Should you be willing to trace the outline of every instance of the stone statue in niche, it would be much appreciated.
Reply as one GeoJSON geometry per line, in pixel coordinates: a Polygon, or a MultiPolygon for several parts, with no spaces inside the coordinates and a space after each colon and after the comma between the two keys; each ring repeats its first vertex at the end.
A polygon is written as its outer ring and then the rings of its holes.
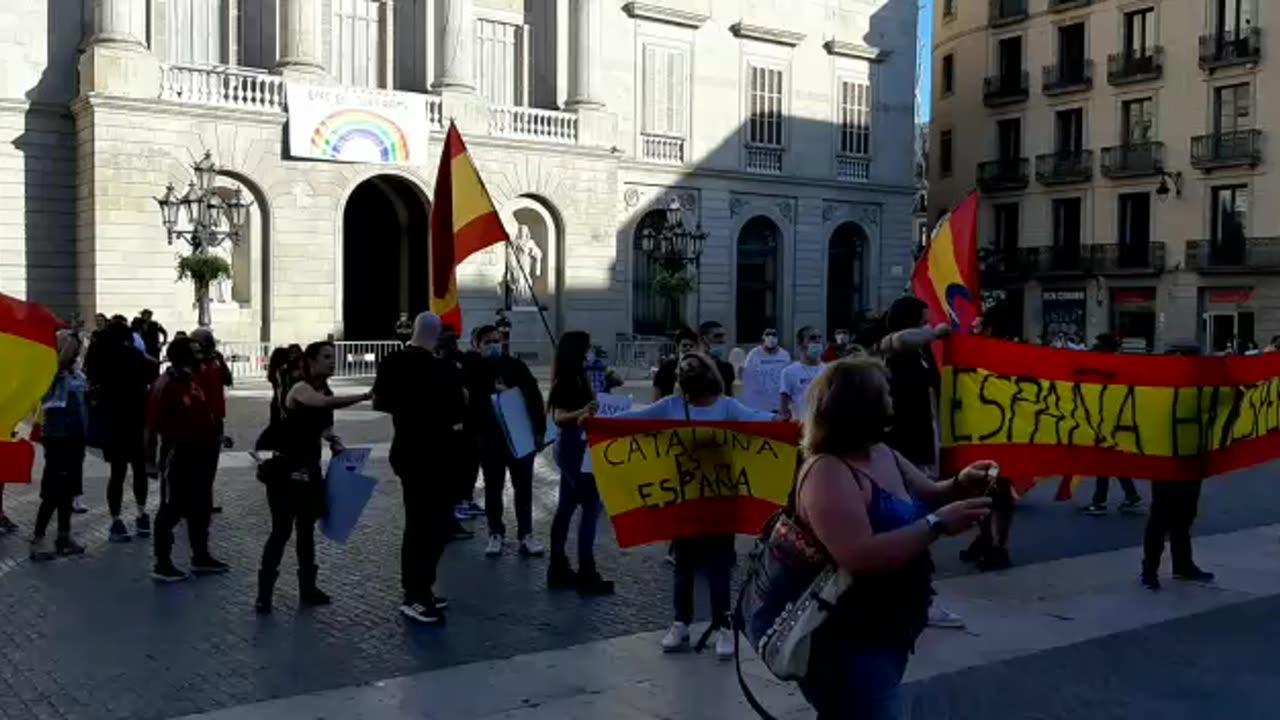
{"type": "Polygon", "coordinates": [[[225,260],[231,269],[231,275],[214,280],[210,285],[209,291],[210,301],[215,304],[227,304],[233,302],[233,285],[236,272],[240,270],[236,267],[233,244],[228,240],[216,247],[210,248],[208,252],[225,260]]]}
{"type": "Polygon", "coordinates": [[[507,249],[505,282],[508,307],[537,307],[540,299],[536,298],[535,285],[544,272],[543,263],[544,253],[527,225],[521,224],[507,249]]]}

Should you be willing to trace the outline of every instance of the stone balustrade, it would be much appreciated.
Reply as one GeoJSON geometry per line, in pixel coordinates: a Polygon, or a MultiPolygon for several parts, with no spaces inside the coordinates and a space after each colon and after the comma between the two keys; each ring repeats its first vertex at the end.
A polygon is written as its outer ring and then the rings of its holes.
{"type": "Polygon", "coordinates": [[[160,94],[161,99],[201,105],[209,105],[268,112],[283,112],[286,106],[285,85],[281,77],[247,69],[222,67],[196,67],[176,65],[167,65],[161,67],[160,94]]]}
{"type": "Polygon", "coordinates": [[[539,141],[572,144],[577,142],[578,119],[576,114],[560,111],[510,106],[492,106],[491,110],[490,134],[499,137],[509,137],[539,141]]]}

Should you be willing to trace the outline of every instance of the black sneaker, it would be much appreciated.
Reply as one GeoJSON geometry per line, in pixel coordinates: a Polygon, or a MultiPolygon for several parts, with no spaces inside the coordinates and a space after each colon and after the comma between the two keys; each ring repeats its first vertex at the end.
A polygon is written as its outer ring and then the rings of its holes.
{"type": "Polygon", "coordinates": [[[553,560],[548,567],[547,580],[548,590],[568,590],[578,588],[579,576],[566,561],[553,560]]]}
{"type": "Polygon", "coordinates": [[[55,540],[55,550],[58,556],[62,557],[77,556],[85,554],[86,548],[78,543],[74,540],[69,538],[59,538],[55,540]]]}
{"type": "Polygon", "coordinates": [[[216,505],[210,508],[210,514],[223,514],[223,507],[219,505],[216,505]]]}
{"type": "Polygon", "coordinates": [[[1119,507],[1119,512],[1123,514],[1140,514],[1142,509],[1143,501],[1141,497],[1135,497],[1124,500],[1119,507]]]}
{"type": "Polygon", "coordinates": [[[1141,576],[1141,584],[1150,591],[1159,591],[1161,588],[1161,584],[1157,574],[1153,572],[1144,571],[1141,576]]]}
{"type": "Polygon", "coordinates": [[[135,527],[135,533],[138,538],[147,538],[151,536],[152,530],[151,519],[148,514],[143,513],[137,516],[135,527]]]}
{"type": "Polygon", "coordinates": [[[991,547],[987,551],[976,563],[976,567],[983,572],[993,572],[1005,570],[1012,567],[1012,563],[1007,549],[1000,547],[991,547]]]}
{"type": "Polygon", "coordinates": [[[1186,581],[1211,583],[1215,577],[1214,573],[1203,570],[1193,565],[1187,568],[1174,570],[1173,575],[1175,579],[1186,581]]]}
{"type": "Polygon", "coordinates": [[[1108,512],[1108,507],[1104,504],[1093,503],[1088,505],[1083,510],[1083,514],[1091,516],[1105,516],[1108,512]]]}
{"type": "Polygon", "coordinates": [[[400,612],[407,618],[419,624],[432,625],[439,625],[445,623],[445,615],[441,609],[431,606],[425,605],[419,602],[411,602],[408,601],[400,606],[400,612]]]}
{"type": "Polygon", "coordinates": [[[18,530],[18,526],[9,518],[6,515],[0,514],[0,537],[14,533],[18,530]]]}
{"type": "Polygon", "coordinates": [[[979,534],[965,550],[960,551],[959,557],[962,562],[971,563],[979,563],[992,547],[990,540],[979,534]]]}
{"type": "Polygon", "coordinates": [[[109,532],[109,541],[113,543],[126,543],[131,541],[132,537],[128,529],[123,520],[118,517],[112,520],[109,532]]]}
{"type": "Polygon", "coordinates": [[[153,580],[159,583],[173,583],[180,582],[190,579],[190,574],[179,569],[171,563],[157,563],[151,574],[153,580]]]}
{"type": "Polygon", "coordinates": [[[586,596],[601,596],[614,594],[615,590],[615,583],[604,579],[596,572],[591,571],[578,574],[576,591],[581,595],[586,596]]]}
{"type": "Polygon", "coordinates": [[[472,539],[475,537],[475,533],[467,529],[455,520],[450,532],[450,540],[455,541],[463,541],[472,539]]]}
{"type": "Polygon", "coordinates": [[[433,606],[438,610],[446,610],[449,606],[449,601],[447,597],[441,596],[433,596],[433,606]]]}
{"type": "Polygon", "coordinates": [[[227,573],[230,569],[229,565],[211,556],[204,557],[192,560],[192,573],[196,575],[214,575],[227,573]]]}

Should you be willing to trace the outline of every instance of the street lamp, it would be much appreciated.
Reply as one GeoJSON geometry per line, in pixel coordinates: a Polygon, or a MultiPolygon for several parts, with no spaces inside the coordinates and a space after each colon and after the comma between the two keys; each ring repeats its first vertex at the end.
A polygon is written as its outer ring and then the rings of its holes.
{"type": "Polygon", "coordinates": [[[1170,180],[1173,186],[1173,192],[1180,197],[1182,193],[1182,172],[1176,172],[1170,173],[1162,168],[1159,168],[1160,181],[1155,191],[1155,193],[1160,201],[1166,201],[1171,193],[1170,180]]]}
{"type": "Polygon", "coordinates": [[[248,222],[250,203],[245,202],[242,191],[237,188],[228,200],[214,187],[219,172],[210,152],[206,151],[202,158],[192,165],[194,178],[180,197],[173,184],[168,184],[163,195],[155,199],[159,207],[162,222],[170,245],[179,239],[188,245],[190,253],[179,260],[180,277],[190,276],[194,286],[200,327],[210,326],[209,285],[227,274],[226,262],[208,252],[228,242],[237,245],[248,222]]]}
{"type": "Polygon", "coordinates": [[[677,322],[684,297],[695,289],[696,270],[703,252],[708,234],[701,229],[700,222],[692,231],[684,225],[683,210],[677,198],[672,198],[667,205],[661,226],[647,225],[640,231],[640,248],[662,271],[655,280],[655,290],[668,299],[669,321],[673,326],[677,322]]]}

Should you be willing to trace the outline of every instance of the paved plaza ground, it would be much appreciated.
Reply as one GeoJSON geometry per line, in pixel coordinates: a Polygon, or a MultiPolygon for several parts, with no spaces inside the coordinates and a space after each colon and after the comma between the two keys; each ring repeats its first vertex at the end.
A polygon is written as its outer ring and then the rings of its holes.
{"type": "MultiPolygon", "coordinates": [[[[599,542],[601,570],[619,582],[616,597],[587,599],[545,591],[545,560],[482,558],[483,538],[451,545],[442,564],[441,589],[453,602],[445,628],[410,627],[398,614],[399,487],[385,460],[390,431],[387,419],[364,409],[339,412],[339,430],[350,446],[374,446],[373,473],[382,480],[361,527],[346,546],[320,541],[321,583],[337,600],[331,608],[297,612],[292,555],[286,555],[275,615],[260,619],[252,610],[256,563],[269,524],[264,495],[241,448],[225,454],[216,493],[225,510],[213,527],[214,552],[234,566],[232,574],[166,587],[151,584],[149,543],[106,544],[105,467],[96,459],[86,464],[89,514],[76,517],[76,532],[90,547],[84,558],[31,565],[21,536],[0,539],[0,720],[203,717],[212,720],[406,718],[473,720],[750,718],[731,667],[705,656],[662,657],[656,641],[670,619],[670,572],[660,547],[619,552],[606,523],[599,542]]],[[[1052,503],[1053,487],[1038,488],[1020,505],[1014,530],[1014,570],[990,575],[974,575],[956,560],[957,541],[936,549],[942,602],[970,620],[967,631],[928,630],[910,666],[906,697],[910,718],[1275,718],[1280,702],[1273,648],[1280,635],[1280,496],[1273,466],[1208,483],[1197,528],[1200,563],[1220,575],[1215,586],[1166,583],[1167,590],[1155,596],[1136,586],[1143,517],[1084,518],[1074,503],[1052,503]]],[[[746,667],[752,685],[780,718],[809,718],[802,699],[752,661],[746,667]]],[[[229,424],[240,448],[247,447],[266,418],[266,398],[252,389],[235,392],[229,424]]],[[[537,465],[535,513],[539,535],[545,538],[555,500],[555,469],[545,456],[537,465]]],[[[28,529],[38,503],[33,487],[10,487],[5,506],[28,529]]]]}

